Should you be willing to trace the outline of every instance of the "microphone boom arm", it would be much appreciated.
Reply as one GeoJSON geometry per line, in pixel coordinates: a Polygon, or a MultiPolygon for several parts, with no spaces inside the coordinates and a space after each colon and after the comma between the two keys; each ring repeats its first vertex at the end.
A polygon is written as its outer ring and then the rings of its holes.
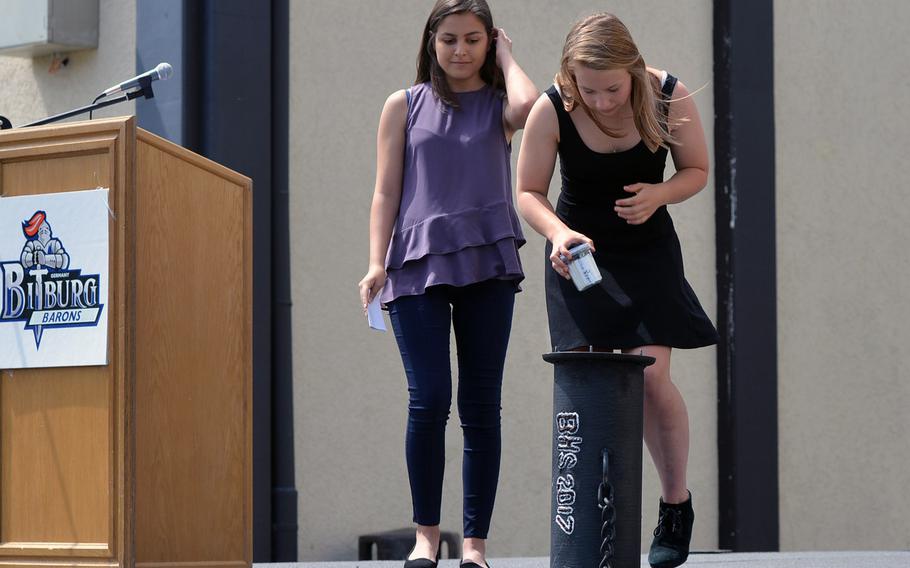
{"type": "Polygon", "coordinates": [[[154,93],[151,85],[152,79],[147,77],[140,80],[140,88],[136,90],[115,98],[98,102],[49,117],[24,125],[22,127],[29,127],[43,125],[51,123],[82,114],[92,112],[99,109],[135,99],[143,96],[147,99],[154,98],[154,93]]]}

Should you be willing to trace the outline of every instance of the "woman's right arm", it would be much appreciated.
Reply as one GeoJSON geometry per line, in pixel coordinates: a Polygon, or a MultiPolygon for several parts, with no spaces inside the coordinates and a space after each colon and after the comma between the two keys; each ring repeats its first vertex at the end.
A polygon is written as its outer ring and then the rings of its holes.
{"type": "Polygon", "coordinates": [[[407,100],[404,89],[390,95],[382,110],[377,137],[377,158],[376,179],[370,214],[369,264],[367,273],[358,284],[363,310],[383,288],[386,279],[385,260],[395,220],[399,211],[402,187],[407,100]]]}
{"type": "Polygon", "coordinates": [[[553,174],[558,148],[559,127],[557,113],[546,93],[538,98],[529,115],[522,138],[517,167],[516,198],[518,209],[524,219],[539,233],[548,239],[553,245],[550,259],[552,268],[566,278],[570,278],[567,266],[559,256],[570,257],[568,250],[572,245],[584,242],[589,244],[593,250],[593,242],[583,234],[573,231],[557,217],[547,197],[549,185],[553,174]]]}

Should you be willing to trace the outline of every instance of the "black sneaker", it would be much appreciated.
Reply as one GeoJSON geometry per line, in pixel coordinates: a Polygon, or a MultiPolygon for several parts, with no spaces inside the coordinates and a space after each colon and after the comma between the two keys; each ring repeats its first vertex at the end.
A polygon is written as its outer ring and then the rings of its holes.
{"type": "Polygon", "coordinates": [[[659,518],[657,526],[653,532],[654,536],[648,556],[649,564],[654,568],[673,568],[679,566],[685,562],[688,556],[691,537],[694,520],[691,493],[689,493],[689,497],[685,502],[678,504],[668,504],[660,500],[659,509],[659,518]]]}

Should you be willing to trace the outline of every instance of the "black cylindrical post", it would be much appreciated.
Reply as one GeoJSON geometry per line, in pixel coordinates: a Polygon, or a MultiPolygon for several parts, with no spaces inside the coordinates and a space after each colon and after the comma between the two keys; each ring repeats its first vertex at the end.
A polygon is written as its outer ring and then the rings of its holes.
{"type": "Polygon", "coordinates": [[[599,352],[557,352],[544,355],[544,360],[554,364],[553,484],[552,493],[550,568],[639,568],[640,553],[644,368],[655,361],[651,357],[599,352]]]}

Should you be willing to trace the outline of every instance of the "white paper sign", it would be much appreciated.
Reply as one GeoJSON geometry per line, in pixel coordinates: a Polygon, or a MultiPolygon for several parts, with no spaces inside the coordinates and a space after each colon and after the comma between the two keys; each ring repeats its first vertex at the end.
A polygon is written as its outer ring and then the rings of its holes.
{"type": "Polygon", "coordinates": [[[62,193],[0,198],[0,362],[0,369],[100,365],[107,364],[109,257],[109,222],[108,189],[97,189],[62,193]]]}

